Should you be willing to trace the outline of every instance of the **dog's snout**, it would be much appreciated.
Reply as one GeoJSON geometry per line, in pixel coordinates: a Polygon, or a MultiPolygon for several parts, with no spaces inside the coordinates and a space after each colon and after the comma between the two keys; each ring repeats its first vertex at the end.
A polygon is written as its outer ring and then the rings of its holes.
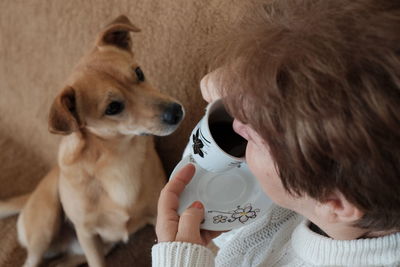
{"type": "Polygon", "coordinates": [[[181,105],[177,103],[170,103],[172,104],[168,104],[163,113],[162,118],[163,122],[170,125],[175,125],[179,123],[182,120],[183,116],[183,109],[181,105]]]}

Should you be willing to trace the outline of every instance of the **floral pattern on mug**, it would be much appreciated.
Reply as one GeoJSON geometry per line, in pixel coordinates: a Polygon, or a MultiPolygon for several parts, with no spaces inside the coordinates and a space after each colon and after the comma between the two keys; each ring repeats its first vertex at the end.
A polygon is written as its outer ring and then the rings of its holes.
{"type": "Polygon", "coordinates": [[[257,213],[260,212],[260,209],[253,209],[252,205],[251,204],[247,204],[246,206],[242,208],[239,204],[235,210],[231,211],[208,211],[208,213],[214,213],[230,214],[230,218],[228,220],[228,217],[220,214],[215,216],[213,216],[213,222],[214,224],[223,223],[229,222],[230,223],[234,222],[238,220],[240,222],[244,224],[246,222],[250,219],[253,219],[257,217],[257,213]]]}
{"type": "Polygon", "coordinates": [[[234,162],[230,162],[229,165],[231,167],[235,167],[240,168],[242,164],[242,162],[240,161],[236,161],[234,162]]]}
{"type": "Polygon", "coordinates": [[[204,146],[204,145],[202,141],[199,137],[199,130],[201,129],[197,129],[196,133],[192,135],[193,143],[192,148],[193,146],[193,153],[195,154],[199,154],[199,156],[204,157],[204,153],[203,153],[202,149],[204,146]]]}
{"type": "Polygon", "coordinates": [[[237,208],[234,212],[231,217],[235,219],[234,220],[238,219],[241,223],[245,223],[246,222],[250,219],[252,219],[256,218],[257,214],[260,210],[258,209],[253,210],[252,206],[250,204],[243,208],[242,207],[241,209],[239,205],[237,208]]]}
{"type": "Polygon", "coordinates": [[[194,154],[199,154],[200,157],[204,158],[205,154],[207,154],[203,149],[205,145],[210,146],[208,145],[212,143],[208,140],[207,140],[201,132],[200,128],[199,127],[196,131],[196,133],[192,135],[193,145],[192,144],[194,154]]]}
{"type": "Polygon", "coordinates": [[[213,217],[213,222],[214,224],[221,223],[225,223],[228,217],[223,215],[218,215],[213,217]]]}

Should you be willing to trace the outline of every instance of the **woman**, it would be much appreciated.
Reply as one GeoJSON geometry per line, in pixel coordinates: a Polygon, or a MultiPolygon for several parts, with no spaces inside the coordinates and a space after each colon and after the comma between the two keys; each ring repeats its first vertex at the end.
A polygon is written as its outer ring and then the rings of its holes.
{"type": "Polygon", "coordinates": [[[179,196],[195,172],[193,166],[184,167],[165,187],[160,197],[156,231],[159,243],[153,247],[153,266],[282,266],[400,266],[400,260],[400,33],[400,3],[395,0],[376,1],[372,0],[281,0],[262,5],[250,19],[236,28],[233,37],[218,50],[218,64],[223,67],[205,77],[201,87],[204,99],[210,101],[222,96],[225,105],[235,119],[233,129],[247,140],[246,161],[264,191],[277,205],[272,206],[267,216],[239,230],[230,242],[221,247],[216,257],[206,246],[218,233],[199,230],[205,208],[197,201],[179,217],[176,212],[179,196]]]}

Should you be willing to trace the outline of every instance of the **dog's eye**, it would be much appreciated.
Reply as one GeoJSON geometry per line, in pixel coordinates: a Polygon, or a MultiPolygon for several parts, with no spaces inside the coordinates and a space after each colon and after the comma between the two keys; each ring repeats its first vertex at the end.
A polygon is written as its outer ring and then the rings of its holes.
{"type": "Polygon", "coordinates": [[[137,67],[135,70],[136,75],[139,81],[143,82],[145,79],[144,73],[143,72],[140,67],[137,67]]]}
{"type": "Polygon", "coordinates": [[[114,101],[107,106],[105,113],[107,115],[116,115],[120,113],[124,110],[124,104],[122,102],[114,101]]]}

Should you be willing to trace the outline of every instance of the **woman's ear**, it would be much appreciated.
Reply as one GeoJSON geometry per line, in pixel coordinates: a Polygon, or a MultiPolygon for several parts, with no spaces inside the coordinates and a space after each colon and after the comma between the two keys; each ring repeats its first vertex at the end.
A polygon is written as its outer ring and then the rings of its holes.
{"type": "Polygon", "coordinates": [[[332,193],[329,196],[324,202],[319,202],[315,207],[315,213],[327,222],[332,223],[351,223],[355,222],[360,219],[365,214],[361,210],[352,203],[348,201],[342,193],[336,190],[332,193]]]}

